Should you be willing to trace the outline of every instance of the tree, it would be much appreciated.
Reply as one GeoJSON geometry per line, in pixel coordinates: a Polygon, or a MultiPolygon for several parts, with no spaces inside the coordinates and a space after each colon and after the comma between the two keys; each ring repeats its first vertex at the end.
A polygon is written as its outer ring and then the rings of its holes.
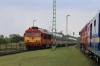
{"type": "Polygon", "coordinates": [[[4,38],[4,35],[0,35],[0,38],[4,38]]]}
{"type": "Polygon", "coordinates": [[[25,39],[23,37],[18,34],[11,34],[10,36],[9,34],[10,41],[14,43],[16,43],[20,41],[23,41],[25,39]]]}
{"type": "Polygon", "coordinates": [[[0,43],[5,44],[10,42],[4,38],[0,38],[0,43]]]}

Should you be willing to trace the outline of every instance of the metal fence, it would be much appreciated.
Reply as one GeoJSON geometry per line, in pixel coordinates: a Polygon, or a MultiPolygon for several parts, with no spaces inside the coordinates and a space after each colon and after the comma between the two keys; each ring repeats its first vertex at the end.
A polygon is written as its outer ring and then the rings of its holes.
{"type": "Polygon", "coordinates": [[[0,43],[0,55],[4,55],[8,54],[21,52],[26,51],[26,46],[25,48],[24,43],[20,42],[22,43],[12,43],[4,44],[0,43]]]}

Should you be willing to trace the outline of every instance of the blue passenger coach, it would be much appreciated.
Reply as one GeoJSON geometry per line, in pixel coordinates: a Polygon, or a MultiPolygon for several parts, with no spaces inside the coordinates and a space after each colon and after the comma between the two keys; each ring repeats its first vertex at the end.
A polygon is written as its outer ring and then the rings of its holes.
{"type": "Polygon", "coordinates": [[[95,58],[99,63],[100,61],[100,9],[99,11],[96,15],[94,18],[93,16],[93,18],[90,22],[89,26],[88,27],[89,31],[88,32],[88,44],[89,56],[95,58]]]}

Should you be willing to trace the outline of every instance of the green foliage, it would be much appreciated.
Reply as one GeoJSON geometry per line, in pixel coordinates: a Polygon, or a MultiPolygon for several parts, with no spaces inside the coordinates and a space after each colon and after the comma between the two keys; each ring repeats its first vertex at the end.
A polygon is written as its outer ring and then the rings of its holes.
{"type": "Polygon", "coordinates": [[[18,34],[11,34],[10,36],[9,34],[10,40],[11,42],[16,43],[20,41],[23,41],[24,39],[24,37],[23,37],[18,34]]]}
{"type": "Polygon", "coordinates": [[[0,38],[4,38],[4,35],[0,35],[0,38]]]}
{"type": "Polygon", "coordinates": [[[4,38],[0,38],[0,43],[3,44],[9,43],[9,40],[8,40],[4,38]]]}
{"type": "Polygon", "coordinates": [[[11,34],[11,36],[10,34],[8,39],[8,37],[4,37],[4,35],[0,35],[0,43],[4,44],[7,43],[13,42],[14,43],[18,43],[20,41],[24,41],[24,37],[23,37],[18,34],[11,34]]]}
{"type": "Polygon", "coordinates": [[[19,41],[18,44],[18,46],[23,46],[24,43],[21,41],[19,41]]]}
{"type": "Polygon", "coordinates": [[[0,35],[0,42],[1,44],[5,44],[10,42],[8,38],[6,38],[8,37],[4,38],[4,35],[0,35]]]}

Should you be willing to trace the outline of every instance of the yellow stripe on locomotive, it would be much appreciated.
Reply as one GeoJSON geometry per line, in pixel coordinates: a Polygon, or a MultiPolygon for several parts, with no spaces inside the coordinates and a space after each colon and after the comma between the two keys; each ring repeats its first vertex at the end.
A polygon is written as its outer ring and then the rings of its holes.
{"type": "Polygon", "coordinates": [[[41,43],[41,37],[33,37],[35,38],[31,37],[24,37],[24,41],[26,42],[37,43],[35,42],[41,43]]]}

